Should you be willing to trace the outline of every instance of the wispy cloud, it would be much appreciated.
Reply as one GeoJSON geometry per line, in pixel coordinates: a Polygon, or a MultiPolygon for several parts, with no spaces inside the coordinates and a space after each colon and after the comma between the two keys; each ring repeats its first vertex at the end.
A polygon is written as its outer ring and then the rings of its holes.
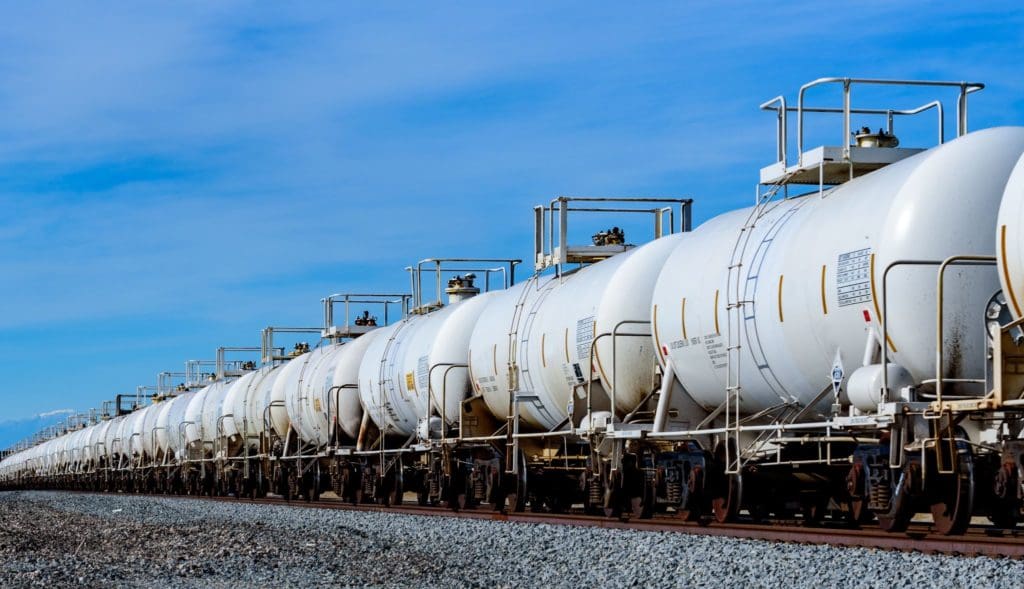
{"type": "Polygon", "coordinates": [[[75,413],[75,409],[57,409],[38,414],[37,417],[40,418],[47,418],[62,415],[67,415],[75,413]]]}

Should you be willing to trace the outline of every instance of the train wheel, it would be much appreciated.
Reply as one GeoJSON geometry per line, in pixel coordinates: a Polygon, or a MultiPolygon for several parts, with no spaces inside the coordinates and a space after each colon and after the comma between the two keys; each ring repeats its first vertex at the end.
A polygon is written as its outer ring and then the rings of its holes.
{"type": "Polygon", "coordinates": [[[1004,529],[1011,529],[1015,528],[1020,518],[1021,503],[1019,498],[1020,486],[1017,466],[1011,459],[1002,463],[993,477],[993,503],[990,513],[989,518],[995,526],[1004,529]]]}
{"type": "Polygon", "coordinates": [[[704,468],[698,465],[694,465],[690,470],[685,487],[687,488],[686,496],[679,513],[681,518],[687,521],[698,521],[704,512],[703,498],[704,484],[704,468]]]}
{"type": "Polygon", "coordinates": [[[719,523],[724,523],[734,521],[739,512],[742,499],[742,477],[738,474],[723,474],[723,483],[716,496],[712,498],[711,505],[715,521],[719,523]]]}
{"type": "Polygon", "coordinates": [[[888,532],[905,532],[914,514],[912,506],[914,491],[918,486],[920,467],[916,462],[910,462],[904,467],[897,482],[893,488],[889,511],[876,514],[880,528],[888,532]]]}
{"type": "Polygon", "coordinates": [[[847,504],[848,508],[847,515],[850,524],[859,525],[869,522],[874,516],[868,508],[868,487],[863,462],[857,461],[851,467],[846,478],[846,484],[848,500],[847,504]]]}
{"type": "Polygon", "coordinates": [[[944,535],[962,535],[969,526],[973,508],[974,496],[974,477],[973,458],[969,447],[964,441],[956,441],[956,454],[947,458],[947,462],[952,459],[954,466],[954,474],[935,475],[929,484],[929,493],[935,532],[944,535]]]}

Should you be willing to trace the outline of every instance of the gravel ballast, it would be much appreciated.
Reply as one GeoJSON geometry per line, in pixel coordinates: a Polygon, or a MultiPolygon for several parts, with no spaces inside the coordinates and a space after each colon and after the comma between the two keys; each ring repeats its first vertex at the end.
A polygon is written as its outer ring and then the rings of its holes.
{"type": "Polygon", "coordinates": [[[0,587],[263,587],[364,586],[383,587],[725,587],[736,588],[788,586],[891,587],[1020,587],[1024,582],[1024,562],[997,559],[938,556],[859,549],[777,544],[761,541],[656,532],[526,524],[368,512],[311,509],[170,498],[40,492],[0,492],[0,587]]]}

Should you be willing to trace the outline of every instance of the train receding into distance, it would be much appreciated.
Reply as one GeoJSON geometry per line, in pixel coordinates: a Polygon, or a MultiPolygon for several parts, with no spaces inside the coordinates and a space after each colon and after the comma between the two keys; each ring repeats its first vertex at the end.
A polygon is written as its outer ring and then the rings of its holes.
{"type": "Polygon", "coordinates": [[[71,488],[104,491],[263,496],[270,493],[314,501],[327,491],[351,502],[446,504],[454,509],[565,511],[572,508],[609,516],[649,517],[658,512],[709,522],[748,518],[842,519],[900,532],[919,514],[930,514],[936,533],[960,534],[980,518],[1010,529],[1021,519],[1024,439],[1024,126],[967,131],[968,99],[982,83],[823,77],[800,87],[794,106],[782,95],[761,105],[777,122],[775,162],[761,169],[753,206],[716,216],[691,231],[691,199],[659,197],[559,197],[534,209],[533,273],[516,282],[517,259],[428,259],[409,267],[410,293],[335,294],[323,299],[324,324],[315,328],[269,327],[257,348],[220,348],[213,363],[188,362],[184,373],[161,373],[158,384],[69,423],[58,434],[10,449],[0,463],[3,488],[71,488]],[[617,216],[640,212],[653,220],[655,240],[634,246],[619,227],[597,233],[588,244],[571,243],[569,227],[582,213],[617,216]],[[929,93],[922,106],[895,109],[853,106],[852,87],[861,96],[881,87],[901,97],[929,93]],[[921,147],[905,147],[895,135],[896,122],[909,119],[928,126],[935,117],[937,142],[921,147]],[[274,334],[311,332],[320,339],[316,346],[275,347],[274,334]],[[805,100],[827,85],[841,88],[842,103],[830,106],[805,100]],[[842,140],[831,145],[805,146],[811,122],[842,140]],[[955,138],[946,141],[946,111],[955,119],[955,138]],[[860,119],[885,126],[859,128],[860,119]]]}

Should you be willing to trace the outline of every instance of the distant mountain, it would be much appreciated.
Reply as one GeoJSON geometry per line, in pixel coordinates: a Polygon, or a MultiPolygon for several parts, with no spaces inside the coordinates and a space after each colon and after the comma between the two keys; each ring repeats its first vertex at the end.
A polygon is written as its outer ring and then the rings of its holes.
{"type": "Polygon", "coordinates": [[[5,449],[24,439],[25,439],[46,428],[57,424],[76,411],[69,409],[61,409],[20,419],[12,419],[0,421],[0,449],[5,449]]]}

